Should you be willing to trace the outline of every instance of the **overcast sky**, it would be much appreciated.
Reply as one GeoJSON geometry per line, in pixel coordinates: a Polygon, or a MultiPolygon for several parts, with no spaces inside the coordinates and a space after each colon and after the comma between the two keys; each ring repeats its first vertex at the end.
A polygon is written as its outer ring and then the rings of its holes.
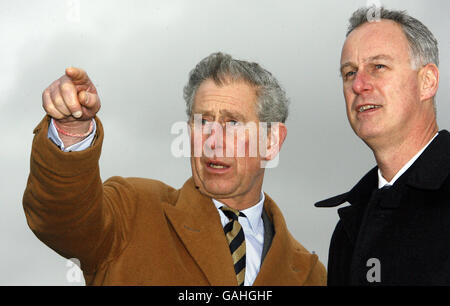
{"type": "MultiPolygon", "coordinates": [[[[339,68],[340,51],[344,41],[348,18],[356,8],[367,5],[365,0],[337,1],[222,0],[156,1],[66,0],[14,1],[0,0],[0,91],[1,131],[0,170],[0,285],[83,285],[84,281],[70,283],[66,276],[69,269],[67,261],[37,239],[27,226],[22,206],[22,196],[27,180],[33,129],[44,115],[41,105],[41,92],[54,80],[60,77],[67,66],[77,66],[86,70],[97,87],[102,101],[102,108],[99,114],[105,129],[105,137],[100,165],[103,180],[114,175],[154,178],[178,188],[191,176],[189,158],[176,158],[170,153],[171,143],[177,136],[170,133],[173,123],[186,119],[182,90],[190,70],[203,58],[213,52],[222,51],[244,60],[256,61],[275,75],[286,90],[291,102],[290,114],[287,121],[288,133],[277,167],[266,171],[264,189],[278,204],[294,237],[309,250],[315,252],[323,263],[327,264],[330,237],[338,219],[336,209],[320,209],[313,206],[314,202],[349,190],[375,163],[372,153],[353,133],[346,119],[339,68]]],[[[388,8],[405,10],[428,26],[440,43],[440,87],[437,97],[438,122],[441,129],[450,129],[449,61],[450,41],[450,4],[449,0],[395,1],[381,1],[388,8]]]]}

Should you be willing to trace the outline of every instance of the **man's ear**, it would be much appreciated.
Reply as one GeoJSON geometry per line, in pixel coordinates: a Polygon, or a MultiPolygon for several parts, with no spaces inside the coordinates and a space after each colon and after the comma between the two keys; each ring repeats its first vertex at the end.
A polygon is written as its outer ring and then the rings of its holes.
{"type": "Polygon", "coordinates": [[[426,101],[433,98],[436,94],[438,89],[439,83],[439,70],[437,66],[433,63],[429,63],[420,69],[419,76],[420,85],[419,87],[420,93],[420,97],[421,101],[426,101]]]}
{"type": "Polygon", "coordinates": [[[282,123],[278,122],[274,123],[272,123],[268,134],[267,144],[266,149],[266,153],[263,159],[267,161],[269,161],[273,159],[277,156],[280,151],[285,139],[287,135],[287,130],[286,126],[282,123]]]}

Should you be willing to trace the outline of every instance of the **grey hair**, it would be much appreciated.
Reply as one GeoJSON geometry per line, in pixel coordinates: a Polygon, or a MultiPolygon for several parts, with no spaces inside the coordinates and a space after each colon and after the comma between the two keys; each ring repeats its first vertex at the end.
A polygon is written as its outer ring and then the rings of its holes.
{"type": "Polygon", "coordinates": [[[437,67],[439,64],[439,58],[438,43],[431,31],[421,22],[415,18],[407,14],[406,11],[400,11],[388,10],[383,7],[370,6],[358,9],[354,12],[349,20],[349,25],[346,37],[355,29],[366,22],[372,22],[378,18],[392,20],[401,26],[408,41],[411,53],[411,59],[416,69],[429,63],[434,63],[437,67]]]}
{"type": "Polygon", "coordinates": [[[184,89],[183,94],[186,104],[186,112],[189,118],[191,117],[193,104],[196,92],[202,83],[206,80],[211,79],[220,87],[230,81],[243,81],[255,87],[257,98],[257,114],[260,121],[269,123],[274,122],[285,122],[288,115],[288,106],[289,102],[285,92],[276,79],[270,72],[262,68],[259,64],[240,60],[233,59],[230,55],[218,52],[210,55],[199,62],[189,75],[189,80],[184,89]]]}

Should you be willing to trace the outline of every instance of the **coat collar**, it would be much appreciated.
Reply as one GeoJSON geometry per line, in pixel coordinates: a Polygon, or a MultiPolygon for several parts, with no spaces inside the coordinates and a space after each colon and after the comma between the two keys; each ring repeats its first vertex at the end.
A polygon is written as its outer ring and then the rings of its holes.
{"type": "MultiPolygon", "coordinates": [[[[418,189],[433,190],[440,188],[450,173],[450,134],[447,130],[442,130],[413,164],[399,179],[398,182],[407,184],[418,189]]],[[[354,204],[363,203],[368,199],[375,188],[377,188],[378,177],[377,172],[379,167],[374,167],[348,192],[344,193],[316,203],[315,207],[334,207],[347,202],[354,204]]]]}
{"type": "MultiPolygon", "coordinates": [[[[218,212],[210,198],[200,193],[195,186],[194,182],[191,177],[178,192],[175,204],[167,204],[164,209],[167,217],[187,249],[206,276],[211,285],[231,286],[237,283],[229,248],[223,230],[218,212]]],[[[271,198],[265,193],[264,209],[273,223],[275,233],[269,250],[266,256],[256,279],[253,285],[279,285],[284,283],[299,284],[305,282],[312,267],[317,262],[317,256],[308,253],[295,245],[295,241],[289,234],[282,214],[271,198]]]]}
{"type": "Polygon", "coordinates": [[[421,189],[432,190],[439,189],[450,174],[450,133],[446,130],[442,130],[430,144],[427,148],[410,168],[407,172],[410,172],[407,179],[407,184],[413,187],[421,189]]]}
{"type": "Polygon", "coordinates": [[[320,201],[315,204],[316,207],[333,207],[337,206],[346,202],[353,204],[357,204],[362,202],[370,196],[376,186],[378,178],[377,173],[379,167],[374,167],[348,192],[320,201]]]}

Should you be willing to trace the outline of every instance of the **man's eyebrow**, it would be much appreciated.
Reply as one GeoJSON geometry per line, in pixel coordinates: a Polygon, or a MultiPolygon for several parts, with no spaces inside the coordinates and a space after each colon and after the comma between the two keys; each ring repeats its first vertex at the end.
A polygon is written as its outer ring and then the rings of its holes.
{"type": "Polygon", "coordinates": [[[357,67],[356,64],[355,64],[352,62],[346,62],[340,66],[340,71],[342,72],[343,69],[350,66],[353,67],[357,67]]]}
{"type": "Polygon", "coordinates": [[[222,110],[221,109],[220,114],[227,117],[232,117],[230,118],[236,119],[240,121],[244,121],[244,118],[240,113],[226,110],[222,110]]]}
{"type": "MultiPolygon", "coordinates": [[[[227,110],[220,110],[219,112],[221,116],[228,117],[239,120],[240,121],[244,121],[245,118],[240,113],[227,110]]],[[[200,114],[203,116],[209,116],[214,117],[215,115],[216,114],[212,111],[208,110],[204,110],[200,109],[201,110],[195,110],[194,114],[200,114]]]]}
{"type": "Polygon", "coordinates": [[[378,60],[385,60],[392,61],[394,60],[393,57],[390,56],[385,54],[379,54],[381,55],[377,55],[364,60],[364,62],[372,62],[378,60]]]}
{"type": "MultiPolygon", "coordinates": [[[[391,61],[395,60],[391,56],[384,54],[378,54],[380,55],[376,55],[363,60],[363,62],[368,63],[366,62],[371,62],[379,60],[386,60],[391,61]]],[[[356,64],[350,61],[348,61],[346,62],[340,66],[340,71],[342,75],[343,69],[344,69],[350,66],[356,68],[357,66],[356,64]]]]}
{"type": "Polygon", "coordinates": [[[209,116],[209,115],[213,115],[213,112],[208,110],[198,109],[197,108],[194,112],[194,109],[192,113],[195,114],[199,114],[209,116]]]}

